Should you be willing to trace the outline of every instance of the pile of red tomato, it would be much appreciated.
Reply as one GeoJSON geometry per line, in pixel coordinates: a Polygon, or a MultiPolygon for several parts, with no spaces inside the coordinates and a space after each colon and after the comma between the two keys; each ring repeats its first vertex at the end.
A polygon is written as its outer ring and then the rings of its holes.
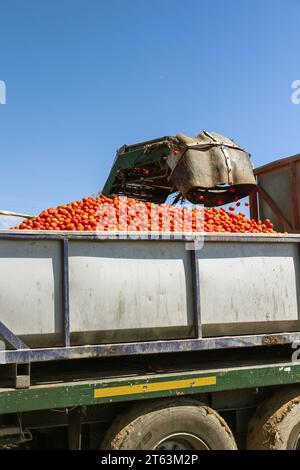
{"type": "MultiPolygon", "coordinates": [[[[16,228],[26,230],[104,231],[140,231],[181,232],[219,232],[242,233],[274,233],[273,226],[270,220],[260,221],[250,220],[242,213],[235,213],[235,206],[229,206],[229,213],[223,208],[219,209],[215,208],[207,209],[176,207],[166,204],[159,205],[147,202],[143,202],[123,197],[109,198],[103,196],[95,198],[90,197],[74,202],[45,210],[38,217],[24,221],[16,228]]],[[[236,207],[241,204],[237,202],[236,207]]]]}

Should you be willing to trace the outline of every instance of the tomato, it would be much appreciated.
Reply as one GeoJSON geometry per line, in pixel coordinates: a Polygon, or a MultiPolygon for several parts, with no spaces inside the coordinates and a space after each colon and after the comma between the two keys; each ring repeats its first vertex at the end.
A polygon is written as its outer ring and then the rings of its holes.
{"type": "MultiPolygon", "coordinates": [[[[274,233],[272,222],[268,218],[264,222],[247,219],[244,213],[234,213],[236,207],[241,205],[237,197],[233,198],[237,206],[229,206],[229,213],[223,207],[219,209],[215,207],[210,209],[194,208],[190,209],[174,207],[167,204],[158,205],[148,202],[144,203],[133,199],[126,199],[126,197],[116,197],[112,199],[102,196],[97,198],[91,197],[78,201],[45,210],[35,219],[23,221],[17,228],[21,230],[35,230],[106,231],[124,231],[197,232],[205,231],[209,232],[252,233],[274,233]]],[[[216,204],[223,205],[222,199],[218,199],[216,204]]],[[[235,187],[230,187],[229,192],[235,192],[235,187]]],[[[202,200],[203,196],[198,197],[202,200]]]]}
{"type": "Polygon", "coordinates": [[[273,225],[269,219],[267,219],[266,218],[265,223],[268,228],[273,228],[273,225]]]}

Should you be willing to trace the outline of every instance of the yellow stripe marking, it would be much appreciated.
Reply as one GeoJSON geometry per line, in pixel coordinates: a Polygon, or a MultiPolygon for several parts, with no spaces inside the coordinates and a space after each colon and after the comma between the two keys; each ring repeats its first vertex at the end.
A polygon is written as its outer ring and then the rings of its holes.
{"type": "Polygon", "coordinates": [[[216,376],[212,376],[208,377],[195,378],[179,380],[140,384],[121,386],[102,388],[96,388],[94,391],[94,398],[100,398],[135,394],[148,393],[167,390],[181,389],[199,387],[212,385],[216,385],[216,376]]]}

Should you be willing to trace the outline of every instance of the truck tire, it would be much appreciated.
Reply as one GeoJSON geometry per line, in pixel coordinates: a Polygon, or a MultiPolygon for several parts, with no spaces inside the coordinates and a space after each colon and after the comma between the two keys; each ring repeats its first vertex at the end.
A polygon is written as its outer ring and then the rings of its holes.
{"type": "Polygon", "coordinates": [[[188,450],[233,450],[237,448],[233,434],[224,420],[220,415],[209,407],[195,400],[189,400],[179,399],[153,400],[138,404],[117,418],[107,432],[100,448],[108,450],[188,450]]]}
{"type": "Polygon", "coordinates": [[[289,388],[282,392],[277,393],[272,397],[268,399],[258,407],[254,416],[249,425],[247,440],[247,449],[258,450],[300,450],[300,388],[289,388]]]}

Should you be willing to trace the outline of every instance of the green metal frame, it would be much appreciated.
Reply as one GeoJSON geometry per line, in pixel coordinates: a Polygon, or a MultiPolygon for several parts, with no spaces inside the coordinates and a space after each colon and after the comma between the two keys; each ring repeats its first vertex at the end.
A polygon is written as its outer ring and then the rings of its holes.
{"type": "Polygon", "coordinates": [[[118,150],[117,154],[115,158],[114,162],[107,180],[101,192],[104,196],[109,196],[117,174],[120,169],[132,168],[136,165],[151,164],[159,162],[161,159],[161,157],[165,150],[163,147],[157,149],[146,156],[144,150],[145,146],[169,140],[171,141],[172,137],[167,136],[156,139],[129,146],[125,146],[118,150]],[[124,152],[121,151],[124,149],[124,152]]]}
{"type": "Polygon", "coordinates": [[[288,384],[300,384],[300,363],[285,363],[276,365],[247,367],[176,373],[143,375],[139,376],[85,381],[45,384],[32,386],[28,389],[0,389],[0,414],[22,412],[55,408],[63,408],[122,402],[152,398],[157,398],[231,390],[255,388],[288,384]],[[141,385],[146,390],[148,385],[162,383],[180,381],[187,379],[191,380],[204,379],[212,377],[216,379],[214,384],[188,387],[169,390],[147,391],[139,393],[119,394],[115,396],[111,395],[112,388],[118,391],[118,387],[133,387],[141,385]],[[110,395],[95,399],[95,391],[100,390],[105,393],[105,389],[110,389],[110,395]]]}

